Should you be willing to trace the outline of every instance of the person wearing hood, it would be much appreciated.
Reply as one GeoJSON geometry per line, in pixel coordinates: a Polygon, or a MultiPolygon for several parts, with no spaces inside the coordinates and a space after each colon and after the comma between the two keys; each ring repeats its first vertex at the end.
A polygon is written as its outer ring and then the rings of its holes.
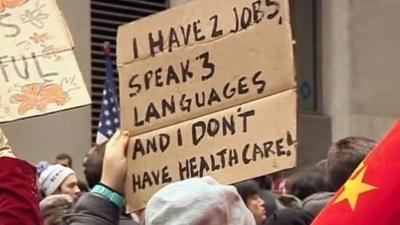
{"type": "Polygon", "coordinates": [[[263,224],[267,218],[267,214],[264,200],[261,198],[260,193],[261,191],[256,181],[252,180],[249,180],[234,184],[237,190],[243,201],[252,213],[255,219],[257,224],[263,224]]]}

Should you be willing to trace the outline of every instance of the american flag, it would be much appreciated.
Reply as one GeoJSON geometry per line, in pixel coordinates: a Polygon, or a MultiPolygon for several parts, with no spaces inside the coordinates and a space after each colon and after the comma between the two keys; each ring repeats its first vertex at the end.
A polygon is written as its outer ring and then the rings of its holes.
{"type": "Polygon", "coordinates": [[[108,42],[104,43],[104,49],[106,64],[106,76],[105,87],[103,91],[103,99],[101,108],[100,119],[98,126],[96,141],[96,145],[100,145],[109,140],[116,131],[120,126],[120,110],[116,93],[115,81],[114,81],[112,64],[111,55],[111,50],[108,42]]]}

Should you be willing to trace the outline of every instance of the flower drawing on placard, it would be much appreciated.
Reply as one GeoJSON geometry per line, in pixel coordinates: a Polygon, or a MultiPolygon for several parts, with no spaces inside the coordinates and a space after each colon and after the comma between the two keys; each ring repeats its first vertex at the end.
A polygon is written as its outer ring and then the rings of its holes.
{"type": "Polygon", "coordinates": [[[12,8],[23,5],[24,4],[28,1],[26,0],[0,0],[0,13],[4,11],[8,8],[12,8]]]}
{"type": "Polygon", "coordinates": [[[30,38],[35,44],[42,44],[46,42],[46,41],[50,39],[49,35],[47,34],[49,33],[40,33],[40,34],[36,32],[34,32],[30,38]]]}
{"type": "Polygon", "coordinates": [[[60,83],[64,90],[68,90],[66,92],[68,93],[75,90],[79,90],[80,88],[78,84],[77,82],[76,84],[76,76],[71,76],[73,77],[67,77],[62,79],[60,83]]]}
{"type": "Polygon", "coordinates": [[[40,4],[40,1],[38,1],[35,6],[35,9],[31,10],[25,10],[25,13],[22,15],[20,17],[23,23],[29,23],[31,24],[37,28],[41,29],[44,28],[44,23],[43,21],[49,18],[49,14],[45,13],[42,12],[42,9],[47,5],[43,4],[40,4]]]}
{"type": "Polygon", "coordinates": [[[42,52],[44,54],[43,58],[44,57],[51,60],[52,58],[55,61],[61,61],[62,59],[62,58],[58,53],[56,50],[56,48],[52,45],[41,44],[41,47],[43,47],[42,52]]]}
{"type": "Polygon", "coordinates": [[[56,104],[60,107],[70,101],[71,98],[67,92],[63,90],[63,87],[59,84],[34,83],[32,84],[28,84],[22,87],[20,93],[11,96],[11,103],[19,104],[18,111],[18,115],[23,115],[32,110],[38,110],[41,112],[46,112],[49,104],[56,104]]]}
{"type": "Polygon", "coordinates": [[[29,50],[31,45],[39,45],[41,49],[42,48],[41,52],[43,55],[43,57],[52,60],[56,62],[63,60],[63,58],[56,49],[53,44],[48,43],[52,38],[47,32],[43,33],[34,32],[25,43],[23,42],[18,43],[18,45],[23,45],[24,43],[26,48],[27,46],[29,50]]]}

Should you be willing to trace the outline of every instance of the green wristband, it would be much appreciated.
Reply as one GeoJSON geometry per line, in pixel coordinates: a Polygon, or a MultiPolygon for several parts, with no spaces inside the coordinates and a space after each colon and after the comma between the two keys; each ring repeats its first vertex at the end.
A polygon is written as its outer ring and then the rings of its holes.
{"type": "Polygon", "coordinates": [[[125,201],[124,202],[124,198],[118,193],[102,185],[97,184],[94,187],[91,191],[91,192],[100,194],[101,195],[106,198],[113,203],[120,209],[122,209],[123,206],[125,201]]]}

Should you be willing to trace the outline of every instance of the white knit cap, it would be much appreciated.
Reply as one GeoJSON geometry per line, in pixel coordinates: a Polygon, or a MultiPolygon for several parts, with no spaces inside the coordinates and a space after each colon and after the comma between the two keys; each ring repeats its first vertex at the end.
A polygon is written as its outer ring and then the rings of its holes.
{"type": "Polygon", "coordinates": [[[75,173],[71,168],[65,167],[59,164],[55,164],[57,165],[51,165],[48,167],[40,174],[39,181],[41,188],[45,195],[48,196],[54,193],[68,176],[75,173]]]}
{"type": "Polygon", "coordinates": [[[256,223],[253,216],[233,186],[220,185],[217,181],[210,177],[194,178],[183,181],[173,183],[168,185],[153,195],[146,206],[145,215],[145,224],[148,225],[255,225],[256,223]]]}

